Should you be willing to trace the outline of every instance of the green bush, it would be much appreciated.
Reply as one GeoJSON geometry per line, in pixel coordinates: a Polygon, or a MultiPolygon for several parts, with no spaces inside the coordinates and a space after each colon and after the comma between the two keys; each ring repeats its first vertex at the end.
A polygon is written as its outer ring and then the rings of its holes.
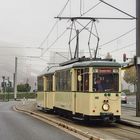
{"type": "Polygon", "coordinates": [[[121,91],[127,94],[125,95],[134,95],[137,94],[133,92],[133,93],[129,91],[131,90],[128,89],[123,90],[121,91]]]}
{"type": "Polygon", "coordinates": [[[21,84],[17,85],[17,91],[20,92],[30,92],[31,88],[31,86],[27,83],[25,84],[21,84]]]}
{"type": "MultiPolygon", "coordinates": [[[[31,93],[19,92],[21,93],[17,93],[17,99],[23,99],[25,97],[27,99],[32,99],[36,98],[36,94],[35,93],[31,93]]],[[[0,100],[3,100],[14,99],[14,93],[8,93],[10,94],[6,93],[1,93],[0,96],[0,100]]]]}
{"type": "Polygon", "coordinates": [[[126,89],[124,90],[121,91],[127,94],[130,94],[130,90],[128,89],[126,89]]]}

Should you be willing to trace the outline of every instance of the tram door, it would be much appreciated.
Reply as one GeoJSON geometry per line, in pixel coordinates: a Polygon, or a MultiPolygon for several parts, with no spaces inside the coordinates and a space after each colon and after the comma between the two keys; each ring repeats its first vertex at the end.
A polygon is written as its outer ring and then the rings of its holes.
{"type": "Polygon", "coordinates": [[[89,68],[84,68],[82,69],[77,69],[77,91],[80,92],[86,92],[87,91],[88,93],[89,89],[89,68]]]}

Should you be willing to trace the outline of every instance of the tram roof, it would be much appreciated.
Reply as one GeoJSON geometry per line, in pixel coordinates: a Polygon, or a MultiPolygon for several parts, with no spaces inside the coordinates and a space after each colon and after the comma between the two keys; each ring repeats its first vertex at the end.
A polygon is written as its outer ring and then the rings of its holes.
{"type": "Polygon", "coordinates": [[[73,64],[73,67],[120,67],[122,66],[118,63],[113,61],[85,61],[81,62],[78,62],[73,64]]]}
{"type": "Polygon", "coordinates": [[[118,63],[114,61],[106,61],[100,60],[102,61],[97,60],[99,61],[82,61],[73,63],[68,65],[62,66],[55,66],[51,67],[48,69],[47,69],[41,73],[43,74],[39,75],[42,76],[46,74],[50,74],[55,72],[56,71],[62,70],[65,69],[74,68],[89,67],[121,67],[121,64],[118,63]]]}

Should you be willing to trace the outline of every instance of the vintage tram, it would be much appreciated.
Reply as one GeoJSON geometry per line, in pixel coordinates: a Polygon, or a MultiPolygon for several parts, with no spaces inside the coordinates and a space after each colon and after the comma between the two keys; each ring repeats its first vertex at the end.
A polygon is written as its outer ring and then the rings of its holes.
{"type": "Polygon", "coordinates": [[[74,119],[83,120],[89,121],[90,120],[98,121],[113,122],[120,119],[121,111],[121,73],[120,64],[112,60],[107,60],[95,59],[95,60],[79,58],[75,61],[71,61],[66,63],[61,64],[59,67],[53,67],[38,77],[38,83],[37,102],[37,106],[44,110],[49,110],[54,112],[74,119]]]}

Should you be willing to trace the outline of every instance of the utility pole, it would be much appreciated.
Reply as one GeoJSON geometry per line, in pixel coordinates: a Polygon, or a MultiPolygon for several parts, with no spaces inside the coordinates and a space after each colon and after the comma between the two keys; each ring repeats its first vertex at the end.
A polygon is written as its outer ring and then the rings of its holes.
{"type": "Polygon", "coordinates": [[[139,117],[140,117],[140,0],[136,0],[136,64],[137,78],[137,85],[136,100],[136,116],[139,117]]]}
{"type": "Polygon", "coordinates": [[[15,67],[14,80],[14,98],[16,101],[17,97],[17,57],[15,57],[15,67]]]}

